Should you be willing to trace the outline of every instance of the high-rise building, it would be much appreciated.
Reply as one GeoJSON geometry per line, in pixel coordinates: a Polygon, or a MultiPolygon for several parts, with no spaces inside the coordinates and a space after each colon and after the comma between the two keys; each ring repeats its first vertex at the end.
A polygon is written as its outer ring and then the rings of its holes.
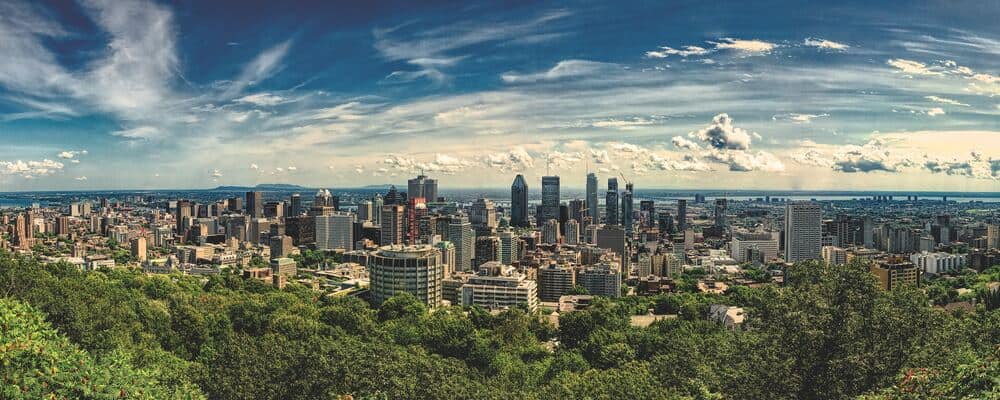
{"type": "Polygon", "coordinates": [[[529,227],[528,214],[528,186],[522,174],[518,174],[515,178],[511,187],[511,212],[510,225],[517,227],[529,227]]]}
{"type": "Polygon", "coordinates": [[[357,208],[357,212],[358,220],[363,222],[368,221],[373,221],[373,202],[369,200],[365,200],[358,204],[357,208]]]}
{"type": "Polygon", "coordinates": [[[383,246],[374,254],[369,257],[368,264],[372,300],[378,305],[397,294],[408,293],[414,296],[422,302],[432,307],[438,306],[442,299],[442,280],[444,276],[444,265],[441,258],[441,253],[434,247],[427,245],[416,245],[414,246],[383,246]]]}
{"type": "Polygon", "coordinates": [[[419,222],[422,217],[427,215],[427,206],[424,197],[409,197],[407,201],[405,224],[405,232],[404,239],[407,244],[416,244],[421,235],[419,222]]]}
{"type": "Polygon", "coordinates": [[[482,265],[488,262],[495,261],[499,261],[501,258],[502,246],[499,236],[478,236],[475,240],[475,256],[473,266],[474,269],[478,269],[482,265]]]}
{"type": "Polygon", "coordinates": [[[759,263],[770,261],[778,257],[779,247],[779,241],[775,234],[768,232],[754,232],[742,230],[736,230],[733,233],[730,243],[730,257],[740,263],[750,262],[759,263]]]}
{"type": "Polygon", "coordinates": [[[559,224],[558,220],[554,219],[549,219],[543,224],[542,229],[542,242],[548,244],[556,244],[560,242],[560,237],[559,224]]]}
{"type": "Polygon", "coordinates": [[[614,252],[618,255],[621,262],[621,266],[624,271],[628,271],[629,265],[630,253],[626,239],[625,231],[621,226],[611,225],[603,225],[597,232],[597,237],[595,242],[598,248],[608,249],[614,252]]]}
{"type": "Polygon", "coordinates": [[[821,251],[822,253],[822,258],[825,263],[831,266],[838,266],[843,265],[847,263],[847,251],[842,248],[834,246],[823,246],[821,251]]]}
{"type": "Polygon", "coordinates": [[[397,204],[387,204],[382,207],[381,216],[380,245],[391,245],[402,244],[404,240],[404,224],[405,206],[397,204]]]}
{"type": "Polygon", "coordinates": [[[723,198],[715,199],[714,218],[714,227],[722,229],[726,229],[728,225],[726,216],[727,210],[727,199],[723,198]]]}
{"type": "Polygon", "coordinates": [[[261,192],[257,191],[247,191],[246,194],[246,206],[247,214],[252,218],[259,218],[263,217],[263,203],[262,196],[261,192]]]}
{"type": "Polygon", "coordinates": [[[687,228],[687,216],[686,209],[687,201],[684,199],[677,199],[677,218],[675,222],[677,226],[677,231],[685,231],[687,228]]]}
{"type": "Polygon", "coordinates": [[[176,233],[180,236],[183,236],[192,216],[192,202],[188,200],[180,200],[176,201],[175,214],[176,233]]]}
{"type": "Polygon", "coordinates": [[[68,216],[59,216],[56,220],[57,224],[56,225],[56,232],[58,236],[63,236],[63,237],[68,235],[70,230],[70,220],[68,216]]]}
{"type": "Polygon", "coordinates": [[[996,224],[989,224],[987,227],[987,241],[986,241],[988,249],[1000,249],[1000,225],[996,224]]]}
{"type": "Polygon", "coordinates": [[[500,256],[500,261],[504,264],[509,265],[520,259],[521,255],[519,251],[521,246],[521,239],[512,231],[508,230],[499,233],[501,247],[500,256]]]}
{"type": "Polygon", "coordinates": [[[415,178],[408,180],[408,190],[407,194],[409,198],[420,197],[424,198],[426,202],[435,202],[438,198],[438,187],[437,180],[429,178],[424,175],[420,175],[415,178]]]}
{"type": "Polygon", "coordinates": [[[372,211],[373,209],[372,217],[372,221],[376,226],[381,226],[381,213],[384,205],[384,201],[380,194],[376,194],[372,200],[372,211]]]}
{"type": "Polygon", "coordinates": [[[875,263],[870,266],[870,272],[875,275],[880,284],[883,289],[888,290],[903,286],[909,286],[916,287],[920,285],[920,278],[921,272],[914,263],[902,260],[892,260],[888,261],[875,263]]]}
{"type": "Polygon", "coordinates": [[[816,260],[821,259],[822,236],[822,212],[819,204],[808,202],[794,202],[786,205],[785,216],[785,261],[790,262],[795,262],[807,260],[816,260]]]}
{"type": "Polygon", "coordinates": [[[542,176],[542,218],[546,221],[550,219],[554,219],[558,220],[560,216],[560,178],[557,176],[542,176]]]}
{"type": "Polygon", "coordinates": [[[543,301],[551,302],[558,301],[560,296],[568,294],[573,289],[576,284],[576,272],[573,264],[560,264],[555,262],[551,262],[547,265],[540,266],[537,271],[539,298],[543,301]]]}
{"type": "Polygon", "coordinates": [[[317,216],[302,215],[300,216],[289,217],[285,219],[285,234],[291,237],[294,245],[298,246],[316,242],[316,224],[315,220],[317,216]]]}
{"type": "Polygon", "coordinates": [[[617,297],[621,297],[621,274],[619,266],[613,264],[608,262],[601,262],[591,266],[587,267],[579,271],[576,278],[577,285],[584,287],[590,294],[598,296],[617,297]]]}
{"type": "Polygon", "coordinates": [[[456,253],[455,271],[464,272],[471,271],[473,268],[472,263],[475,256],[474,252],[475,250],[474,243],[475,233],[467,217],[463,216],[453,216],[448,226],[448,236],[447,240],[451,242],[455,245],[456,253]]]}
{"type": "Polygon", "coordinates": [[[586,181],[586,206],[591,222],[596,224],[600,222],[600,212],[598,206],[598,197],[597,193],[598,189],[598,181],[597,176],[593,173],[588,173],[586,181]]]}
{"type": "Polygon", "coordinates": [[[143,236],[137,236],[131,240],[130,246],[131,248],[131,256],[137,261],[141,263],[147,261],[147,247],[146,238],[143,236]]]}
{"type": "Polygon", "coordinates": [[[619,218],[619,198],[617,178],[608,178],[608,185],[606,193],[605,210],[605,224],[610,225],[617,225],[620,223],[619,218]]]}
{"type": "Polygon", "coordinates": [[[299,193],[293,193],[290,198],[289,212],[289,216],[298,216],[303,213],[303,209],[302,205],[301,196],[299,193]]]}
{"type": "Polygon", "coordinates": [[[315,216],[315,241],[317,250],[334,250],[341,249],[349,251],[354,249],[354,245],[353,230],[354,216],[348,213],[338,212],[332,215],[322,216],[315,216]]]}
{"type": "Polygon", "coordinates": [[[622,211],[621,216],[622,225],[625,227],[626,233],[630,234],[633,232],[634,214],[633,192],[634,188],[632,182],[626,182],[626,190],[621,193],[621,207],[622,211]]]}
{"type": "Polygon", "coordinates": [[[483,198],[478,198],[472,205],[470,211],[470,222],[476,225],[480,225],[489,228],[496,228],[498,225],[495,206],[491,200],[483,198]]]}
{"type": "Polygon", "coordinates": [[[565,230],[564,240],[566,244],[575,245],[580,243],[580,234],[581,230],[580,225],[576,220],[570,218],[565,225],[565,230]]]}

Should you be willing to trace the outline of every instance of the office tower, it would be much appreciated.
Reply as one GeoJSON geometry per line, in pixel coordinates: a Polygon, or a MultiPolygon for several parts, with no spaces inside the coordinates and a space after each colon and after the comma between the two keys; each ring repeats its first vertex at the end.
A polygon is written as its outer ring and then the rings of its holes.
{"type": "Polygon", "coordinates": [[[232,197],[227,200],[228,205],[228,209],[233,212],[238,212],[243,210],[243,200],[239,197],[232,197]]]}
{"type": "Polygon", "coordinates": [[[303,213],[303,209],[301,200],[301,196],[298,192],[291,195],[290,201],[289,212],[289,216],[298,216],[303,213]]]}
{"type": "Polygon", "coordinates": [[[372,208],[373,212],[372,216],[372,220],[374,224],[380,226],[381,224],[381,210],[383,209],[384,203],[383,199],[380,194],[376,194],[372,200],[372,208]]]}
{"type": "Polygon", "coordinates": [[[424,175],[420,175],[415,178],[408,180],[408,189],[407,194],[409,198],[419,197],[423,197],[426,202],[433,202],[437,201],[438,195],[438,187],[436,179],[431,179],[424,175]]]}
{"type": "Polygon", "coordinates": [[[818,204],[809,202],[797,202],[786,205],[785,216],[785,261],[790,262],[795,262],[807,260],[816,260],[821,258],[822,234],[821,208],[818,204]]]}
{"type": "Polygon", "coordinates": [[[284,203],[277,201],[271,201],[264,204],[263,212],[265,217],[269,218],[280,219],[284,217],[284,203]]]}
{"type": "Polygon", "coordinates": [[[541,232],[542,232],[542,243],[551,244],[556,244],[560,242],[560,237],[559,224],[558,220],[554,219],[549,219],[543,224],[541,232]]]}
{"type": "Polygon", "coordinates": [[[368,262],[371,296],[374,303],[379,304],[396,295],[404,293],[408,293],[414,296],[422,302],[432,307],[438,306],[442,299],[442,280],[444,276],[444,267],[441,257],[441,253],[435,248],[428,245],[417,245],[415,246],[383,246],[374,254],[370,256],[368,262]]]}
{"type": "Polygon", "coordinates": [[[419,221],[423,216],[427,215],[427,206],[423,197],[409,197],[407,201],[405,225],[405,232],[404,239],[407,244],[414,244],[418,241],[420,236],[419,225],[419,221]]]}
{"type": "Polygon", "coordinates": [[[320,189],[314,197],[313,208],[320,207],[332,208],[335,211],[339,211],[339,196],[333,196],[329,190],[325,189],[320,189]]]}
{"type": "Polygon", "coordinates": [[[510,225],[517,227],[529,227],[528,214],[528,186],[522,174],[518,174],[515,178],[511,187],[511,212],[510,225]]]}
{"type": "Polygon", "coordinates": [[[585,226],[591,220],[587,208],[585,200],[577,199],[569,201],[568,212],[568,219],[576,220],[580,226],[585,226]]]}
{"type": "Polygon", "coordinates": [[[269,238],[270,255],[272,259],[276,259],[288,257],[290,256],[294,248],[292,237],[282,234],[274,234],[269,238]]]}
{"type": "Polygon", "coordinates": [[[727,214],[727,199],[723,198],[715,199],[714,218],[714,226],[717,228],[724,229],[728,226],[727,221],[726,212],[727,214]]]}
{"type": "Polygon", "coordinates": [[[621,195],[621,204],[622,212],[621,217],[622,225],[626,228],[626,233],[631,234],[633,231],[634,208],[633,195],[633,184],[630,182],[626,182],[626,190],[621,195]]]}
{"type": "Polygon", "coordinates": [[[478,198],[472,205],[470,211],[470,222],[476,225],[480,225],[489,228],[496,228],[498,224],[497,219],[495,205],[491,200],[483,198],[478,198]]]}
{"type": "Polygon", "coordinates": [[[619,199],[617,178],[608,178],[608,185],[606,193],[605,212],[605,223],[608,225],[617,225],[620,223],[619,216],[619,199]]]}
{"type": "Polygon", "coordinates": [[[263,205],[262,196],[261,192],[257,191],[247,191],[246,194],[246,211],[248,215],[252,218],[259,218],[263,217],[263,205]]]}
{"type": "Polygon", "coordinates": [[[640,216],[640,220],[642,227],[649,228],[656,226],[657,222],[657,214],[655,210],[655,203],[651,200],[640,200],[640,208],[639,212],[640,216]]]}
{"type": "Polygon", "coordinates": [[[353,225],[354,221],[354,216],[348,213],[338,212],[332,215],[315,217],[315,241],[317,250],[336,250],[340,249],[349,251],[354,249],[353,225]]]}
{"type": "Polygon", "coordinates": [[[500,256],[500,261],[504,264],[510,265],[521,258],[520,250],[521,246],[521,239],[511,231],[507,230],[499,233],[501,247],[500,256]]]}
{"type": "Polygon", "coordinates": [[[684,199],[677,199],[677,219],[675,222],[678,228],[678,231],[683,231],[687,229],[686,209],[687,201],[684,199]]]}
{"type": "Polygon", "coordinates": [[[551,262],[547,265],[540,266],[537,271],[538,288],[539,298],[543,301],[552,302],[559,301],[560,296],[568,294],[576,285],[576,272],[573,264],[560,264],[555,262],[551,262]]]}
{"type": "Polygon", "coordinates": [[[527,279],[526,275],[517,271],[513,266],[503,265],[498,262],[492,262],[486,264],[461,287],[461,298],[463,306],[478,306],[488,310],[499,310],[515,308],[523,308],[530,312],[536,311],[538,306],[537,285],[535,281],[527,279]]]}
{"type": "Polygon", "coordinates": [[[474,242],[475,234],[467,217],[463,216],[453,216],[450,221],[447,228],[447,240],[453,243],[456,249],[456,254],[455,271],[460,272],[472,271],[473,267],[472,263],[475,256],[475,252],[474,242]]]}
{"type": "Polygon", "coordinates": [[[365,200],[358,204],[357,208],[357,212],[358,220],[363,222],[368,221],[373,221],[373,202],[369,200],[365,200]]]}
{"type": "Polygon", "coordinates": [[[478,236],[475,240],[475,256],[473,266],[474,269],[478,269],[482,265],[488,262],[495,261],[499,261],[501,258],[502,245],[499,236],[478,236]]]}
{"type": "Polygon", "coordinates": [[[19,214],[15,217],[14,226],[13,244],[21,249],[26,249],[30,247],[30,242],[27,238],[27,226],[26,219],[23,214],[19,214]]]}
{"type": "Polygon", "coordinates": [[[439,234],[438,227],[438,216],[434,215],[424,215],[419,218],[418,225],[418,229],[419,235],[418,240],[423,243],[432,243],[434,236],[439,234]]]}
{"type": "Polygon", "coordinates": [[[779,241],[775,234],[768,232],[755,232],[743,230],[735,230],[732,235],[732,239],[730,243],[730,257],[739,263],[752,262],[766,262],[777,258],[779,250],[779,241]],[[755,258],[758,255],[760,259],[755,258]]]}
{"type": "Polygon", "coordinates": [[[593,173],[588,173],[586,181],[586,206],[591,222],[596,224],[600,222],[600,212],[598,206],[598,197],[597,193],[598,189],[598,183],[597,176],[593,173]]]}
{"type": "Polygon", "coordinates": [[[131,240],[130,246],[131,248],[131,256],[137,261],[141,263],[147,261],[147,244],[145,236],[137,236],[131,240]]]}
{"type": "Polygon", "coordinates": [[[1000,225],[994,223],[987,226],[987,239],[986,241],[987,245],[987,249],[1000,249],[1000,225]]]}
{"type": "Polygon", "coordinates": [[[621,273],[619,267],[613,263],[605,262],[601,262],[592,266],[586,267],[578,272],[576,279],[578,285],[584,287],[590,295],[612,297],[621,297],[621,273]]]}
{"type": "Polygon", "coordinates": [[[316,216],[301,215],[299,216],[289,217],[285,219],[285,234],[291,237],[294,245],[299,246],[315,243],[316,239],[316,216]]]}
{"type": "Polygon", "coordinates": [[[617,254],[621,262],[621,266],[624,271],[628,271],[629,265],[630,252],[627,246],[625,231],[622,227],[613,225],[604,225],[597,231],[597,235],[595,242],[598,248],[607,249],[611,250],[617,254]]]}
{"type": "Polygon", "coordinates": [[[903,286],[909,286],[916,287],[920,285],[920,270],[912,262],[901,260],[893,260],[884,262],[875,263],[870,266],[870,272],[875,275],[880,284],[883,289],[888,290],[903,286]]]}
{"type": "Polygon", "coordinates": [[[384,200],[384,204],[389,205],[405,205],[405,196],[397,191],[396,187],[394,185],[390,185],[390,187],[386,194],[384,200]]]}
{"type": "Polygon", "coordinates": [[[571,219],[564,225],[565,236],[564,234],[566,244],[575,245],[580,243],[580,238],[581,226],[575,219],[571,219]]]}
{"type": "Polygon", "coordinates": [[[550,219],[559,219],[560,197],[560,178],[557,176],[542,176],[542,218],[546,221],[550,219]]]}
{"type": "Polygon", "coordinates": [[[397,204],[387,204],[382,207],[381,218],[380,245],[391,245],[402,244],[404,239],[404,226],[405,206],[397,204]]]}
{"type": "Polygon", "coordinates": [[[250,221],[248,230],[249,242],[256,244],[266,244],[270,228],[270,223],[267,219],[261,218],[255,218],[250,221]]]}
{"type": "Polygon", "coordinates": [[[439,241],[432,246],[440,252],[444,271],[444,277],[450,277],[455,272],[456,256],[455,246],[452,242],[446,241],[439,241]]]}
{"type": "Polygon", "coordinates": [[[65,216],[59,216],[56,220],[57,224],[56,225],[56,232],[58,236],[68,236],[70,227],[69,217],[65,216]]]}

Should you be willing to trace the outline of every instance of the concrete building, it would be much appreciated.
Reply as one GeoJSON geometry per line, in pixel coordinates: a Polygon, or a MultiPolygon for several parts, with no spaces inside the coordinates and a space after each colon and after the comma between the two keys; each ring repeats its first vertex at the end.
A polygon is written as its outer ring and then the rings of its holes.
{"type": "Polygon", "coordinates": [[[409,246],[396,245],[381,247],[376,253],[369,257],[368,266],[370,277],[370,288],[373,302],[380,304],[391,297],[403,293],[408,293],[416,297],[429,306],[436,307],[442,301],[442,281],[444,277],[444,266],[441,259],[441,252],[429,245],[417,245],[409,246]]]}
{"type": "Polygon", "coordinates": [[[560,189],[560,176],[542,176],[542,203],[541,214],[542,220],[546,221],[552,219],[560,220],[560,202],[561,198],[560,189]]]}
{"type": "Polygon", "coordinates": [[[591,295],[611,297],[621,297],[621,278],[620,267],[613,263],[605,262],[601,262],[593,266],[587,267],[577,272],[577,284],[585,288],[591,295]]]}
{"type": "Polygon", "coordinates": [[[518,272],[514,267],[496,262],[484,264],[461,288],[462,306],[479,306],[489,310],[500,310],[514,308],[523,308],[532,312],[537,311],[538,301],[536,282],[526,279],[525,274],[518,272]]]}
{"type": "Polygon", "coordinates": [[[402,244],[404,239],[404,224],[405,206],[397,204],[389,204],[382,207],[381,216],[380,244],[384,246],[402,244]]]}
{"type": "Polygon", "coordinates": [[[890,260],[876,263],[870,266],[871,273],[875,275],[881,286],[884,290],[889,290],[906,285],[909,286],[919,286],[921,271],[911,262],[899,260],[890,260]]]}
{"type": "Polygon", "coordinates": [[[134,259],[140,263],[145,262],[147,259],[148,254],[147,251],[147,242],[145,236],[137,236],[131,240],[130,246],[131,248],[131,255],[134,259]]]}
{"type": "Polygon", "coordinates": [[[270,264],[272,272],[272,275],[285,276],[290,276],[294,277],[297,273],[297,265],[295,261],[289,258],[275,258],[271,260],[270,264]]]}
{"type": "Polygon", "coordinates": [[[948,272],[955,272],[964,268],[966,264],[967,259],[966,255],[944,253],[942,252],[922,252],[910,255],[910,261],[921,271],[926,273],[937,274],[948,272]]]}
{"type": "Polygon", "coordinates": [[[315,241],[317,250],[334,250],[341,249],[349,251],[354,249],[353,225],[354,221],[354,215],[343,212],[337,212],[332,215],[322,216],[315,216],[315,241]]]}
{"type": "Polygon", "coordinates": [[[848,255],[846,250],[839,247],[833,246],[824,246],[822,249],[822,258],[825,263],[831,266],[838,266],[842,265],[847,264],[848,255]]]}
{"type": "Polygon", "coordinates": [[[819,204],[808,202],[797,202],[786,205],[785,214],[785,260],[789,262],[795,262],[809,260],[817,260],[821,258],[822,224],[822,212],[819,204]]]}
{"type": "Polygon", "coordinates": [[[564,242],[570,245],[575,245],[580,243],[580,224],[575,220],[571,219],[566,222],[565,227],[565,231],[564,242]]]}
{"type": "Polygon", "coordinates": [[[576,277],[575,266],[571,264],[561,264],[554,262],[550,262],[549,264],[539,267],[537,271],[537,275],[539,298],[543,301],[558,301],[560,296],[568,294],[576,284],[576,277]]]}
{"type": "Polygon", "coordinates": [[[739,263],[754,262],[765,262],[778,258],[779,246],[778,239],[774,233],[768,232],[754,232],[742,230],[734,230],[730,244],[730,256],[739,263]],[[748,255],[755,254],[752,250],[756,250],[756,254],[759,254],[763,260],[755,260],[749,259],[748,255]]]}
{"type": "Polygon", "coordinates": [[[560,243],[559,221],[555,219],[548,219],[542,227],[542,242],[548,244],[555,244],[560,243]]]}

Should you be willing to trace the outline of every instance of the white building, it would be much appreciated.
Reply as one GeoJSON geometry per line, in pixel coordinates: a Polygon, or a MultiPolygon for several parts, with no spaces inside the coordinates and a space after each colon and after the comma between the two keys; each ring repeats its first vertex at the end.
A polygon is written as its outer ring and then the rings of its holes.
{"type": "Polygon", "coordinates": [[[812,202],[795,202],[787,205],[785,215],[785,260],[789,262],[795,262],[807,260],[817,260],[821,258],[822,236],[822,213],[820,205],[812,202]]]}
{"type": "Polygon", "coordinates": [[[315,216],[315,238],[316,248],[320,250],[331,250],[342,249],[348,251],[353,250],[353,231],[354,215],[347,213],[335,213],[331,215],[321,215],[315,216]]]}
{"type": "Polygon", "coordinates": [[[962,255],[951,254],[942,252],[931,253],[926,252],[912,254],[909,259],[920,270],[927,273],[938,274],[945,272],[950,272],[957,271],[965,267],[966,263],[966,257],[962,255]]]}
{"type": "Polygon", "coordinates": [[[847,250],[834,246],[824,246],[822,249],[822,257],[825,263],[831,266],[838,266],[843,265],[847,263],[847,250]]]}
{"type": "Polygon", "coordinates": [[[463,306],[477,305],[490,310],[496,310],[521,307],[531,311],[537,310],[538,302],[536,281],[528,280],[525,274],[518,272],[514,267],[493,261],[483,264],[477,273],[469,278],[468,282],[461,286],[461,300],[463,306]]]}
{"type": "Polygon", "coordinates": [[[730,246],[730,256],[739,263],[753,262],[758,260],[753,260],[749,259],[748,254],[755,254],[754,248],[763,257],[762,261],[766,262],[777,258],[779,249],[778,239],[774,233],[765,232],[734,231],[730,246]]]}

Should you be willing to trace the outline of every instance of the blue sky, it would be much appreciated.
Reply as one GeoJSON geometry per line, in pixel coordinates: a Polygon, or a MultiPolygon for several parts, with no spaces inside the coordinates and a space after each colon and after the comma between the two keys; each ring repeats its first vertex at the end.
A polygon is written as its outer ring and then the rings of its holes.
{"type": "Polygon", "coordinates": [[[460,2],[238,2],[107,0],[34,2],[5,0],[0,7],[0,191],[133,188],[192,188],[278,182],[337,187],[400,181],[422,169],[452,187],[501,187],[519,172],[535,182],[548,169],[571,186],[582,186],[587,168],[605,178],[621,173],[646,188],[998,190],[1000,181],[1000,3],[951,1],[903,2],[838,2],[835,6],[806,2],[508,2],[504,4],[460,2]]]}

